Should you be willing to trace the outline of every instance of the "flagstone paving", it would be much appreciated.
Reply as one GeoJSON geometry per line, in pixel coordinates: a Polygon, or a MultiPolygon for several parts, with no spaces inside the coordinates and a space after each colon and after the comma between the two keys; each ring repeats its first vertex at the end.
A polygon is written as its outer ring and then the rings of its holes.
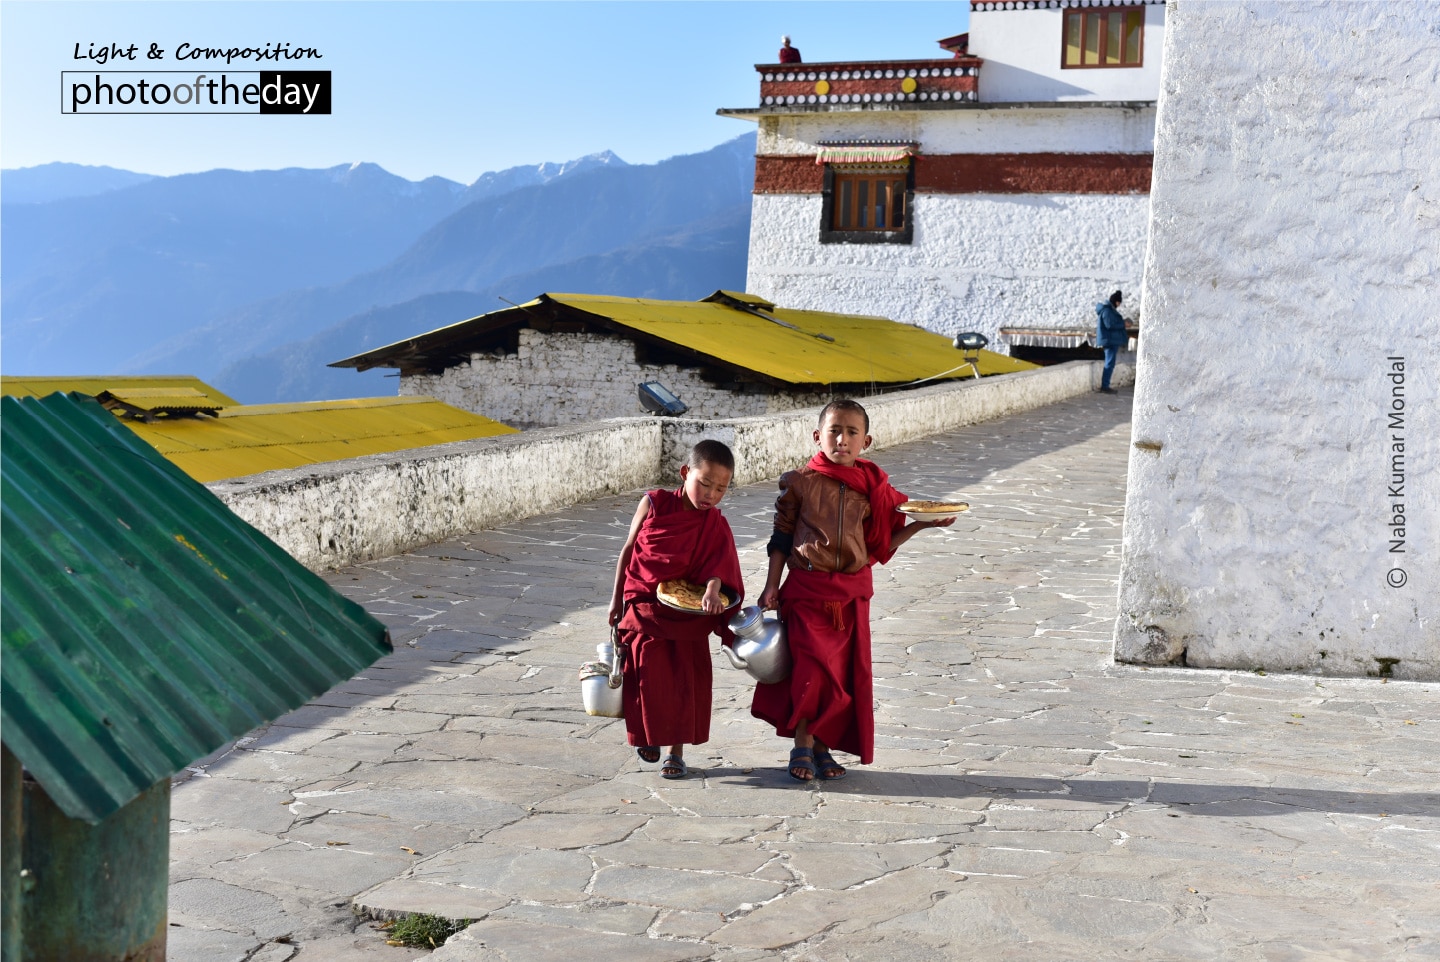
{"type": "MultiPolygon", "coordinates": [[[[1094,395],[875,454],[902,489],[916,496],[965,498],[974,506],[953,528],[922,533],[878,574],[874,613],[877,761],[842,780],[803,786],[784,775],[785,744],[748,714],[748,678],[717,657],[712,741],[689,749],[690,778],[666,782],[624,746],[623,723],[583,714],[575,671],[602,639],[613,565],[637,496],[610,499],[330,574],[327,580],[390,625],[396,653],[304,707],[197,765],[173,792],[171,962],[415,959],[429,952],[387,946],[372,920],[415,911],[478,920],[431,956],[449,962],[939,960],[1440,960],[1440,685],[1118,666],[1110,662],[1129,428],[1128,399],[1094,395]]],[[[774,487],[763,483],[735,490],[725,502],[753,596],[761,582],[774,487]]]]}

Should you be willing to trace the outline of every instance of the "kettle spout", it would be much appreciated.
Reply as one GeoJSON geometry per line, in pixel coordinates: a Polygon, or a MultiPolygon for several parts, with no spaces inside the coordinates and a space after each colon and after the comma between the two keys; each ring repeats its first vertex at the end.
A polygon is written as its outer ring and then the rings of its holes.
{"type": "Polygon", "coordinates": [[[747,661],[741,657],[729,645],[722,645],[721,650],[734,668],[741,670],[746,670],[748,666],[747,661]]]}

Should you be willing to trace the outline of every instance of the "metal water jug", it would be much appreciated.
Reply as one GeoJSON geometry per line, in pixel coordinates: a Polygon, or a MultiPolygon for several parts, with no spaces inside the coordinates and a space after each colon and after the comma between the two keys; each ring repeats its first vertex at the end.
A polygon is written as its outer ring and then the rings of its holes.
{"type": "Polygon", "coordinates": [[[583,704],[587,715],[617,718],[623,717],[622,670],[622,657],[615,640],[615,633],[613,629],[611,641],[597,645],[597,660],[583,664],[579,674],[583,704]]]}
{"type": "Polygon", "coordinates": [[[736,636],[733,646],[721,647],[732,666],[745,671],[762,683],[776,683],[788,679],[791,669],[791,659],[782,622],[775,615],[768,615],[758,606],[749,606],[736,613],[727,624],[736,636]]]}

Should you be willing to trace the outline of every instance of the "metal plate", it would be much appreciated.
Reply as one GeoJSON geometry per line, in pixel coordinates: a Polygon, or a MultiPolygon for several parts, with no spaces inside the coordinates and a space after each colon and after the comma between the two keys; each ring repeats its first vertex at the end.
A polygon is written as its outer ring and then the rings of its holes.
{"type": "MultiPolygon", "coordinates": [[[[708,615],[703,610],[684,607],[665,600],[657,595],[657,600],[661,605],[676,611],[694,615],[708,615]]],[[[739,604],[740,598],[738,595],[726,604],[721,613],[727,612],[735,608],[739,604]]],[[[722,597],[730,597],[729,593],[722,590],[722,597]]]]}
{"type": "Polygon", "coordinates": [[[953,507],[957,510],[951,511],[925,510],[907,507],[914,502],[904,502],[895,509],[901,513],[918,520],[944,520],[956,518],[969,509],[969,504],[964,502],[948,502],[946,507],[953,507]]]}

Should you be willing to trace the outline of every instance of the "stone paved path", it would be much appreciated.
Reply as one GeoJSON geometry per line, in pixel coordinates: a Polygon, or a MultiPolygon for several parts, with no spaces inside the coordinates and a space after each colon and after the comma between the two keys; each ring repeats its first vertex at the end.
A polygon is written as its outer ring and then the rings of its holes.
{"type": "MultiPolygon", "coordinates": [[[[612,566],[636,498],[616,498],[332,574],[329,580],[392,626],[395,655],[203,764],[174,791],[171,962],[414,959],[427,953],[389,946],[352,905],[377,913],[422,911],[480,920],[432,955],[437,962],[856,960],[1440,960],[1440,685],[1120,667],[1109,663],[1129,427],[1127,400],[1093,396],[876,454],[902,488],[917,496],[966,498],[974,509],[951,530],[922,533],[876,579],[877,762],[842,781],[805,788],[783,774],[786,745],[749,716],[746,677],[716,658],[716,709],[711,743],[689,749],[690,779],[666,782],[624,746],[622,725],[581,712],[575,670],[602,637],[612,566]]],[[[740,488],[726,500],[752,593],[759,589],[774,486],[740,488]]]]}

